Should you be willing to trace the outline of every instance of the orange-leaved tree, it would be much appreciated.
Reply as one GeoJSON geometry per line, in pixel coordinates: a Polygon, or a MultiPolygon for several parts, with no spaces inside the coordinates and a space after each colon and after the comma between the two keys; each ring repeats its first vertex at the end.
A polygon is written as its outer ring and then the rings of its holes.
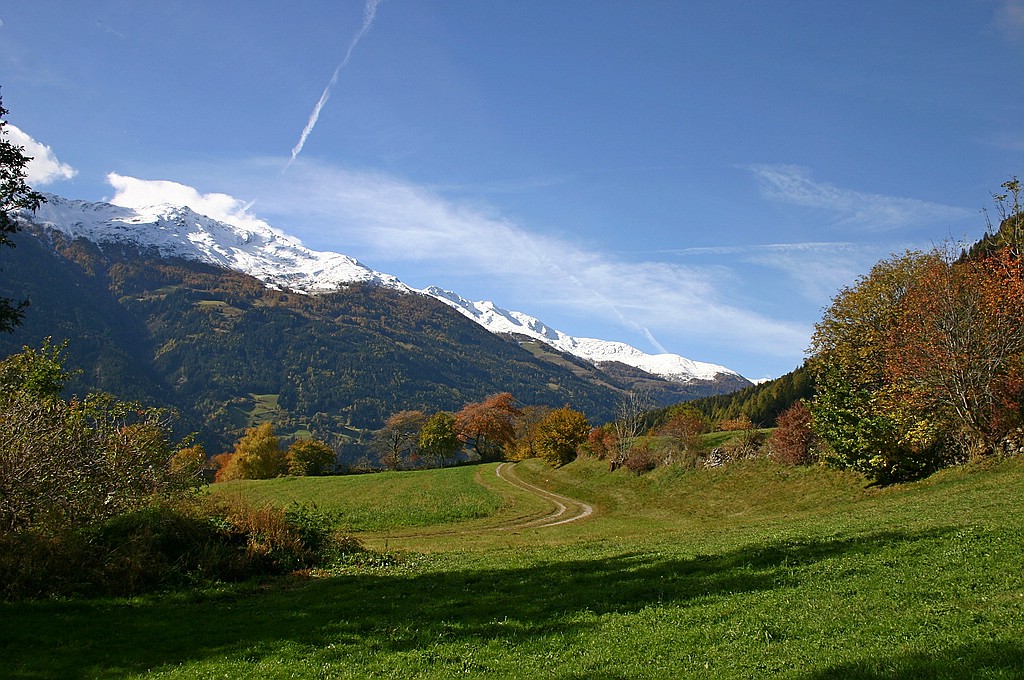
{"type": "Polygon", "coordinates": [[[931,261],[907,296],[906,312],[900,316],[890,332],[887,369],[899,399],[938,423],[964,456],[985,452],[1005,436],[1007,428],[1020,424],[1019,395],[1010,387],[1019,371],[1024,345],[1024,263],[1007,247],[983,257],[954,261],[950,258],[937,258],[931,261]]]}
{"type": "Polygon", "coordinates": [[[506,392],[488,396],[483,401],[466,405],[456,416],[457,426],[461,440],[469,444],[482,460],[499,460],[504,457],[506,449],[512,445],[515,440],[515,424],[520,412],[511,393],[506,392]]]}

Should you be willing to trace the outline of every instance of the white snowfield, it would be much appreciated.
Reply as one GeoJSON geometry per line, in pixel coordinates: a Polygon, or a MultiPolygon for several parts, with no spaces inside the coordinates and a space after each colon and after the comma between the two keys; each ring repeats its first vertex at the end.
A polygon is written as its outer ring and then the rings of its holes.
{"type": "Polygon", "coordinates": [[[70,200],[48,193],[46,202],[29,218],[33,223],[102,245],[113,242],[155,249],[161,256],[177,256],[249,274],[275,289],[288,289],[310,294],[330,292],[351,284],[366,283],[409,293],[419,293],[438,299],[494,333],[514,333],[531,337],[592,363],[619,362],[676,382],[709,381],[721,376],[739,376],[735,371],[713,364],[694,361],[675,354],[649,354],[621,342],[571,336],[551,328],[539,320],[521,312],[506,310],[489,301],[469,301],[453,292],[432,286],[422,290],[411,288],[392,275],[380,273],[343,254],[315,251],[304,246],[299,240],[257,219],[246,219],[244,223],[232,224],[200,215],[187,207],[164,204],[138,209],[97,202],[70,200]]]}

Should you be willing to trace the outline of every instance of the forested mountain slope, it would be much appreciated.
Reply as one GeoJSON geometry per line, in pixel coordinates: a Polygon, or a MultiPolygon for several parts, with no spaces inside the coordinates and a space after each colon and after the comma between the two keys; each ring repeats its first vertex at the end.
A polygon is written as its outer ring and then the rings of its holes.
{"type": "MultiPolygon", "coordinates": [[[[23,325],[14,335],[0,337],[0,353],[7,354],[51,336],[57,341],[68,340],[69,367],[81,369],[70,389],[80,394],[97,389],[179,409],[184,429],[197,431],[212,453],[229,446],[243,428],[261,420],[273,420],[284,434],[308,431],[340,448],[363,431],[378,428],[391,413],[406,408],[455,409],[496,392],[509,391],[522,403],[555,406],[570,404],[598,423],[610,418],[621,392],[633,388],[636,378],[613,376],[559,352],[539,352],[489,332],[432,297],[368,284],[354,284],[334,292],[311,295],[271,289],[249,275],[188,260],[160,257],[127,244],[96,244],[55,232],[31,228],[17,235],[17,250],[4,263],[7,295],[32,300],[23,325]]],[[[667,403],[687,397],[675,385],[662,394],[667,403]]]]}

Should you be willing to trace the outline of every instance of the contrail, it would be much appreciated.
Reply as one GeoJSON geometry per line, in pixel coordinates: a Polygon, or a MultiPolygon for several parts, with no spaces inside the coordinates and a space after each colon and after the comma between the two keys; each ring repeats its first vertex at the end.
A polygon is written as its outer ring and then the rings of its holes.
{"type": "Polygon", "coordinates": [[[287,170],[302,150],[306,141],[316,124],[322,109],[329,98],[331,90],[336,83],[340,73],[349,61],[354,50],[357,45],[370,28],[374,20],[378,5],[383,0],[367,0],[364,8],[362,25],[352,40],[343,59],[335,69],[332,76],[315,106],[302,132],[298,141],[291,151],[291,156],[283,171],[287,170]]]}

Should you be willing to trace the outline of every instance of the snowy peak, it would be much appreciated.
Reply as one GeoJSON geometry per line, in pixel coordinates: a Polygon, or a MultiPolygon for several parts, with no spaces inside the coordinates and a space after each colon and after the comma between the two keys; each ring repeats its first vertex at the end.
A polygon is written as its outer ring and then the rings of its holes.
{"type": "Polygon", "coordinates": [[[503,334],[513,333],[531,337],[546,343],[561,351],[581,358],[597,365],[610,362],[619,362],[675,382],[712,381],[723,375],[741,378],[740,374],[718,365],[694,361],[675,354],[648,354],[625,343],[598,339],[573,337],[549,327],[539,320],[524,313],[502,309],[490,301],[472,302],[453,292],[432,287],[422,291],[449,305],[494,333],[503,334]]]}
{"type": "Polygon", "coordinates": [[[350,283],[369,283],[406,291],[411,290],[395,277],[377,272],[342,254],[314,251],[302,245],[300,241],[273,228],[261,220],[249,219],[243,224],[232,224],[200,215],[189,208],[165,204],[139,209],[67,199],[48,194],[46,200],[32,216],[33,223],[62,232],[73,238],[81,237],[97,243],[128,243],[147,248],[156,248],[161,255],[181,257],[246,273],[275,288],[286,288],[309,293],[330,291],[350,283]]]}
{"type": "Polygon", "coordinates": [[[559,331],[552,329],[540,321],[523,313],[506,310],[489,301],[470,301],[453,292],[432,286],[420,291],[447,304],[492,332],[500,334],[516,333],[530,336],[552,345],[572,338],[559,331]]]}

